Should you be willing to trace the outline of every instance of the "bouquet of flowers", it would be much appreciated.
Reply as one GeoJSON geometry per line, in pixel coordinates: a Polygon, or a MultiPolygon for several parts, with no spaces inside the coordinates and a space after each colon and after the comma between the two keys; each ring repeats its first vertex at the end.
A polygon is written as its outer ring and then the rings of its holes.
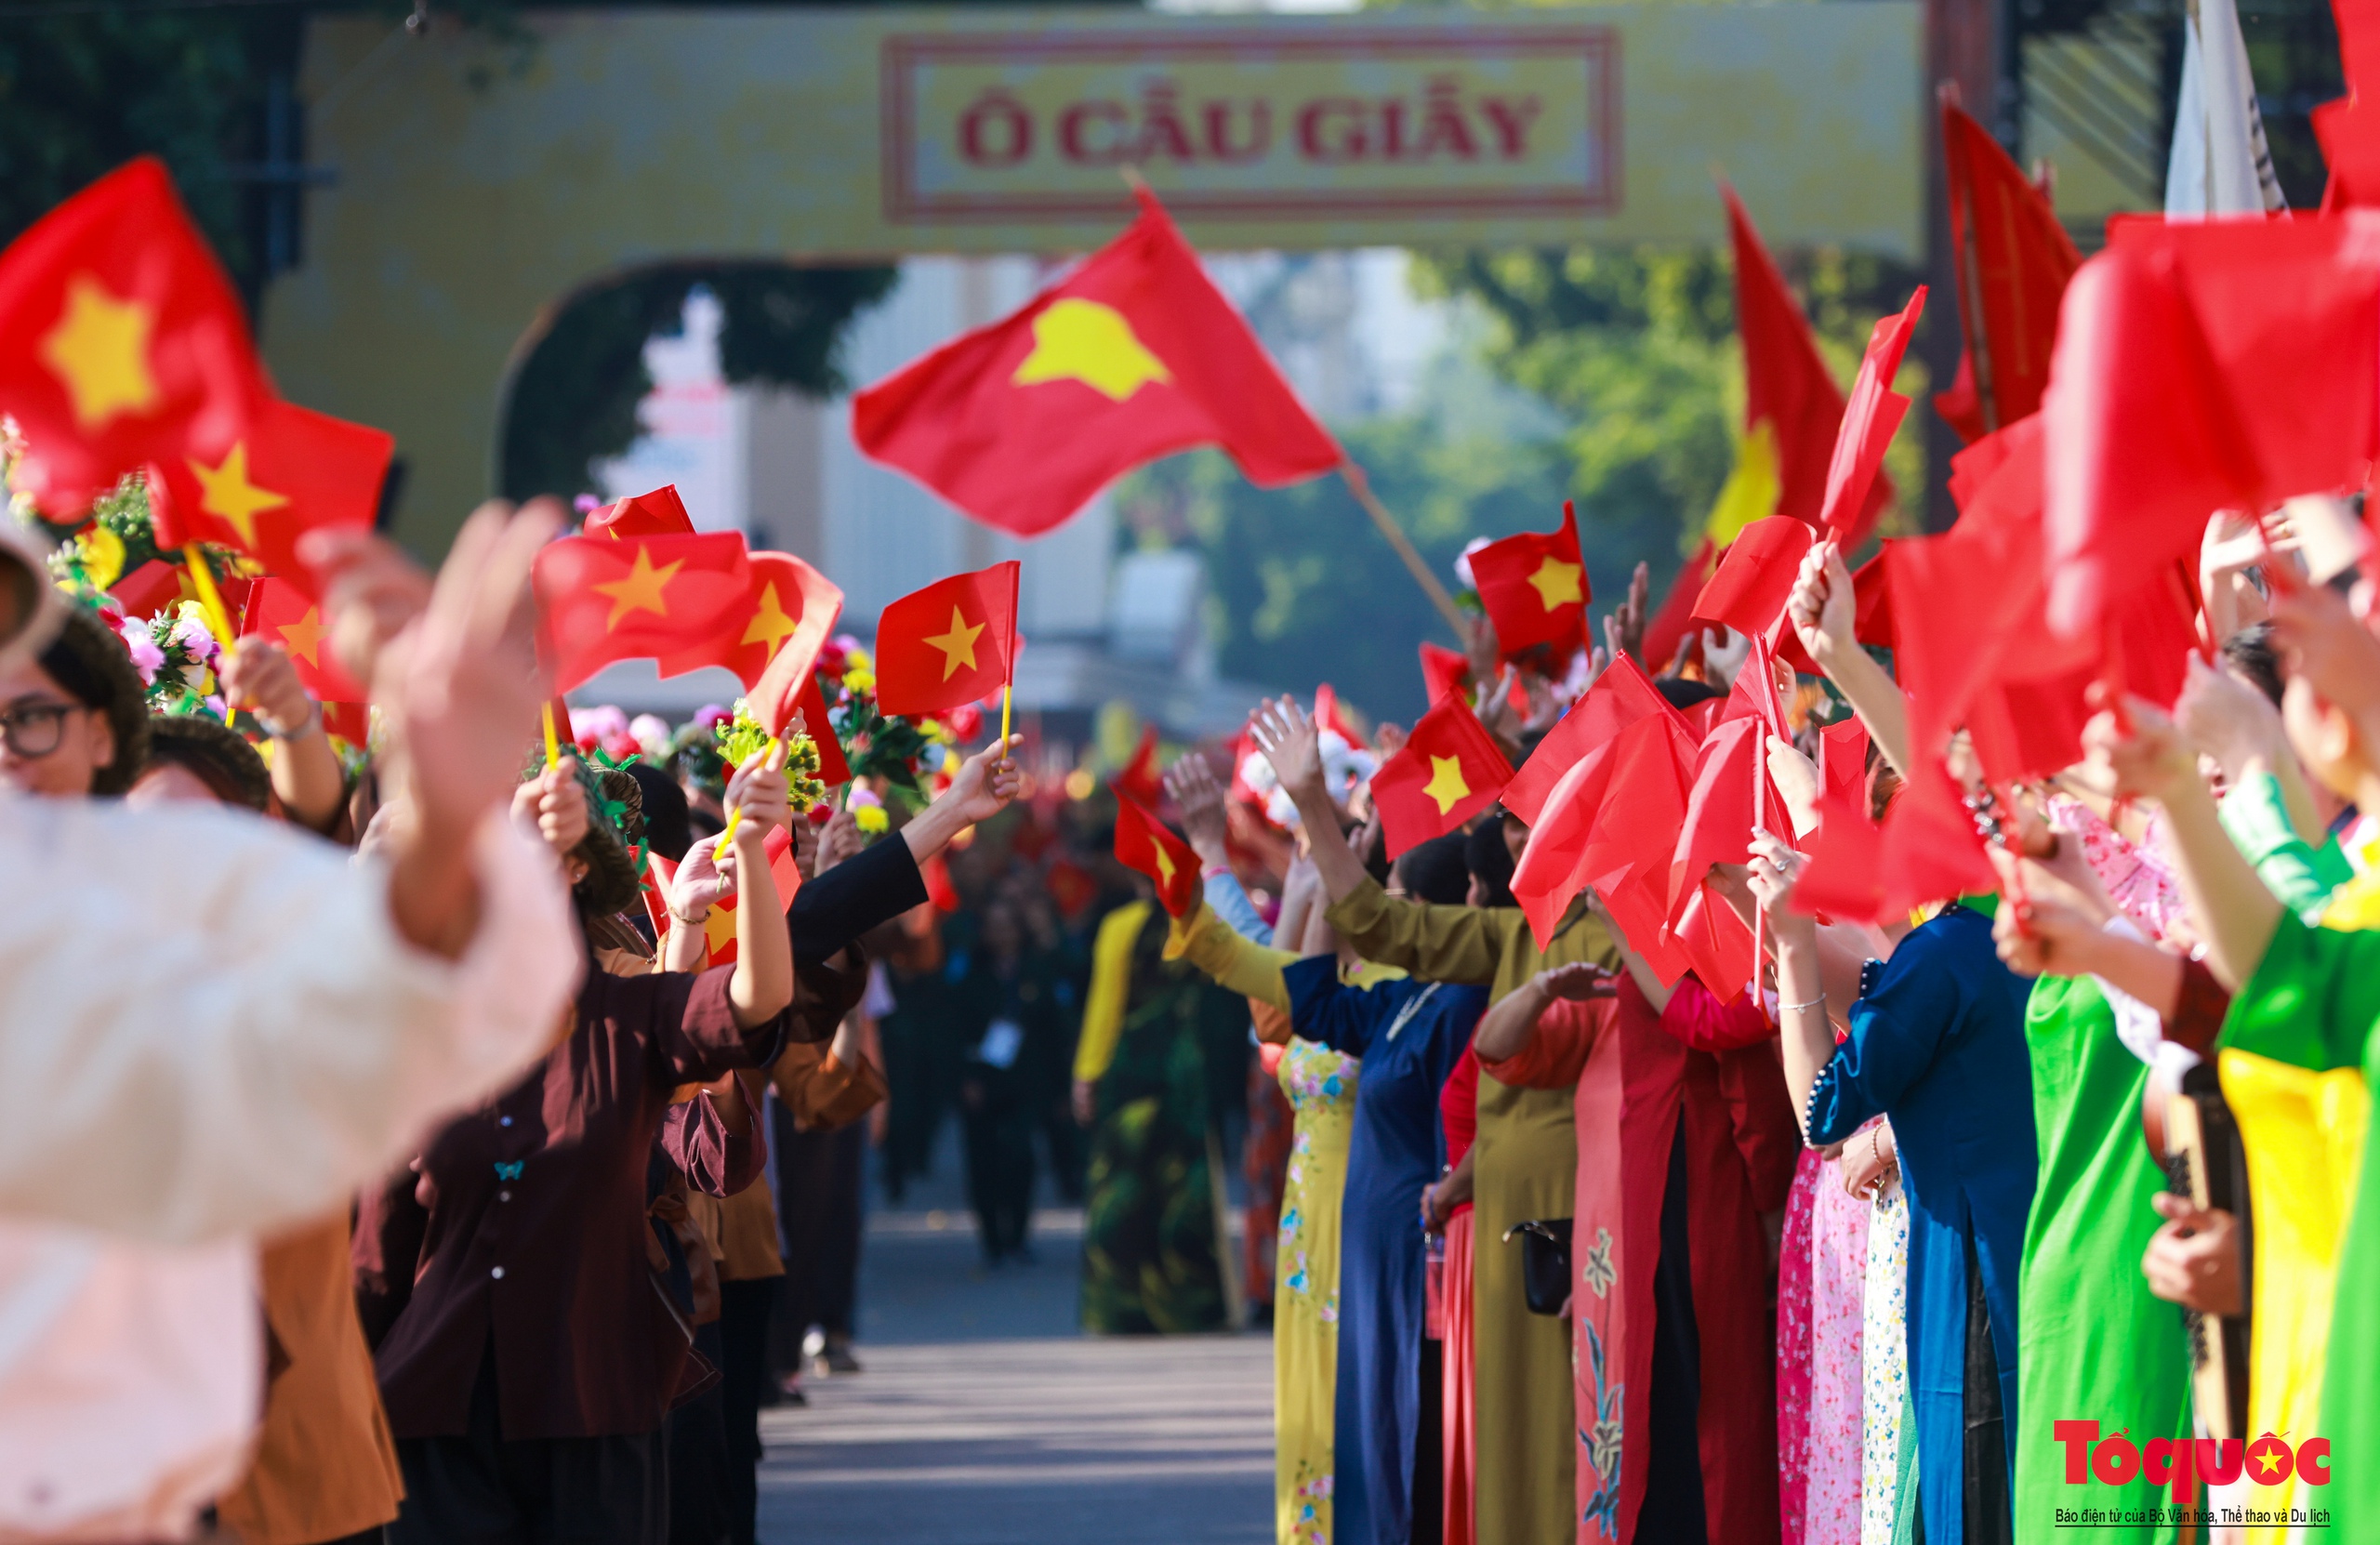
{"type": "Polygon", "coordinates": [[[112,619],[142,679],[152,712],[162,714],[201,713],[226,722],[229,718],[213,672],[221,652],[199,604],[186,600],[145,620],[124,617],[112,619]]]}
{"type": "Polygon", "coordinates": [[[841,745],[855,779],[881,776],[899,787],[923,793],[920,773],[940,773],[948,766],[954,746],[981,730],[981,712],[972,705],[964,706],[943,720],[928,718],[914,720],[882,713],[874,694],[875,678],[869,654],[848,634],[829,641],[816,662],[822,693],[829,706],[832,731],[841,745]]]}
{"type": "MultiPolygon", "coordinates": [[[[797,731],[787,733],[785,772],[793,814],[803,815],[825,801],[827,789],[818,776],[821,763],[816,745],[808,733],[797,731]]],[[[731,769],[767,746],[771,738],[765,728],[752,716],[746,702],[738,699],[733,718],[716,729],[718,757],[731,769]]]]}

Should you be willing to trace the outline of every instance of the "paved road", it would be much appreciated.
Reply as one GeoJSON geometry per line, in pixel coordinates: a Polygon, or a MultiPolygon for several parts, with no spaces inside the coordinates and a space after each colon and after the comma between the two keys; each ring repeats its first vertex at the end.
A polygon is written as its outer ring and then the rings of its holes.
{"type": "Polygon", "coordinates": [[[863,1257],[861,1375],[809,1381],[810,1406],[764,1413],[769,1456],[760,1474],[760,1537],[774,1545],[1265,1545],[1271,1538],[1272,1420],[1270,1344],[1263,1337],[1090,1340],[1075,1330],[1079,1215],[1049,1211],[1037,1216],[1038,1264],[987,1272],[979,1263],[969,1215],[955,1211],[876,1214],[863,1257]]]}

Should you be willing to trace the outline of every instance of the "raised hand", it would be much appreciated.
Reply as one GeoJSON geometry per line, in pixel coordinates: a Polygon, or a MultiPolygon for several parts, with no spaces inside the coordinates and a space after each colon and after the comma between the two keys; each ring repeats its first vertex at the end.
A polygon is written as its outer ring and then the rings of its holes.
{"type": "Polygon", "coordinates": [[[1857,605],[1852,579],[1834,541],[1820,541],[1806,552],[1787,604],[1787,614],[1797,638],[1813,661],[1823,668],[1839,654],[1857,650],[1854,633],[1857,605]]]}
{"type": "Polygon", "coordinates": [[[1643,660],[1644,639],[1649,614],[1649,565],[1641,561],[1633,571],[1625,600],[1605,618],[1606,646],[1615,661],[1621,653],[1627,654],[1650,669],[1655,663],[1643,660]]]}
{"type": "Polygon", "coordinates": [[[2030,894],[2022,902],[2001,906],[1994,918],[1993,934],[1999,957],[2013,971],[2026,976],[2082,974],[2093,957],[2092,948],[2103,936],[2100,922],[2067,902],[2030,894]]]}
{"type": "Polygon", "coordinates": [[[269,734],[280,739],[291,738],[313,725],[314,705],[284,647],[253,636],[237,639],[223,657],[218,673],[226,701],[253,710],[269,734]]]}
{"type": "Polygon", "coordinates": [[[1582,1001],[1616,997],[1616,975],[1591,962],[1576,962],[1548,969],[1539,973],[1538,982],[1554,997],[1568,1001],[1582,1001]]]}
{"type": "Polygon", "coordinates": [[[1179,809],[1188,842],[1204,865],[1226,864],[1225,839],[1227,833],[1224,787],[1203,755],[1194,751],[1178,759],[1164,775],[1163,784],[1179,809]]]}
{"type": "Polygon", "coordinates": [[[1022,786],[1022,772],[1009,753],[1022,743],[1022,736],[1012,734],[1004,740],[998,739],[964,761],[942,798],[953,801],[956,809],[970,823],[979,823],[999,812],[1016,797],[1022,786]]]}
{"type": "Polygon", "coordinates": [[[1818,825],[1818,804],[1822,793],[1818,767],[1790,742],[1771,734],[1766,741],[1766,764],[1769,774],[1786,806],[1796,837],[1807,835],[1818,825]]]}
{"type": "Polygon", "coordinates": [[[826,873],[840,863],[863,851],[867,843],[866,834],[861,829],[855,812],[847,808],[834,813],[821,828],[814,845],[812,878],[826,873]]]}
{"type": "Polygon", "coordinates": [[[781,737],[746,758],[731,776],[725,793],[726,805],[742,812],[735,839],[737,844],[748,840],[762,841],[773,827],[791,825],[789,791],[784,774],[787,746],[781,737]]]}
{"type": "Polygon", "coordinates": [[[1283,788],[1296,800],[1316,796],[1328,798],[1317,725],[1298,706],[1292,697],[1286,696],[1262,704],[1250,724],[1250,737],[1271,764],[1283,788]]]}
{"type": "Polygon", "coordinates": [[[542,839],[558,857],[571,853],[586,837],[591,823],[588,802],[578,780],[579,763],[575,756],[564,755],[556,765],[518,785],[510,804],[515,818],[536,823],[542,839]]]}
{"type": "Polygon", "coordinates": [[[2163,799],[2184,781],[2197,777],[2195,755],[2171,719],[2147,700],[2127,696],[2122,714],[2110,709],[2097,713],[2085,726],[2082,740],[2086,757],[2104,762],[2113,775],[2115,793],[2123,798],[2163,799]]]}
{"type": "Polygon", "coordinates": [[[719,844],[709,840],[697,841],[689,848],[677,871],[667,899],[672,915],[680,923],[699,927],[715,906],[736,894],[741,844],[730,843],[724,854],[718,852],[719,844]]]}

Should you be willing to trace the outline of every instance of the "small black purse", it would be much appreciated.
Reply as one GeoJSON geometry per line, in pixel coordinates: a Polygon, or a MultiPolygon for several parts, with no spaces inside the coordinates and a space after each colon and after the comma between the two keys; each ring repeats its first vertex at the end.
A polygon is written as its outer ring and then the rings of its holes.
{"type": "Polygon", "coordinates": [[[1572,1220],[1526,1221],[1506,1231],[1502,1237],[1507,1245],[1519,1235],[1523,1249],[1523,1282],[1525,1301],[1529,1313],[1549,1316],[1559,1315],[1570,1296],[1572,1220]]]}

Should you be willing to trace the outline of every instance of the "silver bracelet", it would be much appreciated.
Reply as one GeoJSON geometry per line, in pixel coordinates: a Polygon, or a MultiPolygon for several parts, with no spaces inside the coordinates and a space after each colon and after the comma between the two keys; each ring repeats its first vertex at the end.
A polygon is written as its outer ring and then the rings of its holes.
{"type": "Polygon", "coordinates": [[[1826,1003],[1826,995],[1822,992],[1818,997],[1805,1002],[1782,1005],[1782,1010],[1788,1012],[1800,1011],[1821,1007],[1826,1003]]]}
{"type": "Polygon", "coordinates": [[[317,701],[310,701],[308,715],[296,725],[284,727],[276,720],[259,713],[255,716],[259,726],[264,729],[270,738],[284,741],[295,740],[311,733],[322,724],[323,706],[317,701]]]}

